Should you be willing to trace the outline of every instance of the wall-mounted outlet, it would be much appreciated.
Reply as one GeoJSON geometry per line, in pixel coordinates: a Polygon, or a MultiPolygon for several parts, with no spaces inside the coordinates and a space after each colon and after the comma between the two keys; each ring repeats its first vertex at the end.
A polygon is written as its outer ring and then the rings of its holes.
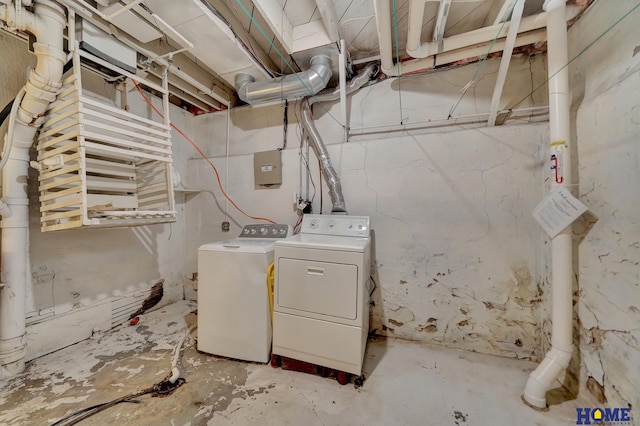
{"type": "Polygon", "coordinates": [[[224,221],[221,223],[221,227],[222,231],[228,232],[230,229],[230,222],[226,221],[224,221]]]}

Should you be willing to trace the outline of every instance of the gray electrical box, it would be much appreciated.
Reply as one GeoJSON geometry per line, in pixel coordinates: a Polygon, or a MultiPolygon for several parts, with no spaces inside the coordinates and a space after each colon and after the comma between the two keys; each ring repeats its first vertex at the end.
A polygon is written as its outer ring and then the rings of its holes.
{"type": "Polygon", "coordinates": [[[254,153],[254,175],[255,185],[278,185],[282,183],[281,152],[278,150],[259,152],[254,153]]]}

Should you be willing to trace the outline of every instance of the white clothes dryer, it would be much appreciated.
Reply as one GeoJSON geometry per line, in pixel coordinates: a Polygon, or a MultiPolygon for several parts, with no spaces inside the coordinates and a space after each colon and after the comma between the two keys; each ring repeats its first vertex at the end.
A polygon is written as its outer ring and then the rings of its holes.
{"type": "Polygon", "coordinates": [[[369,326],[370,239],[369,217],[358,216],[304,215],[300,234],[275,242],[275,277],[273,354],[290,358],[357,375],[361,375],[369,326]]]}

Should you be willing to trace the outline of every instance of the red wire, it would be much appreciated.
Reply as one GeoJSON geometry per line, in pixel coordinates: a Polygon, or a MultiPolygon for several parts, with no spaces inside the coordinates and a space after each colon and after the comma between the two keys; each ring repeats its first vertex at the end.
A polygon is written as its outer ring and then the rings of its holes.
{"type": "MultiPolygon", "coordinates": [[[[229,197],[223,187],[218,170],[215,166],[207,157],[197,144],[191,140],[188,136],[172,123],[169,125],[174,129],[190,143],[193,147],[212,168],[214,170],[220,190],[224,196],[239,212],[248,217],[255,220],[265,221],[273,224],[277,223],[267,218],[251,216],[245,212],[229,197]]],[[[142,91],[136,81],[132,80],[137,90],[146,102],[160,117],[165,118],[163,114],[155,107],[142,91]]]]}

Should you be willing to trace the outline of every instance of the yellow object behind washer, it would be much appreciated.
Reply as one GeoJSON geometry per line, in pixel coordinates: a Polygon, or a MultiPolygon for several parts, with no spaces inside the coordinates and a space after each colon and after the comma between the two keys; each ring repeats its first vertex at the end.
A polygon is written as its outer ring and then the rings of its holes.
{"type": "Polygon", "coordinates": [[[275,271],[275,263],[273,262],[267,267],[267,281],[268,293],[270,308],[271,319],[273,322],[274,302],[274,293],[275,271]]]}

